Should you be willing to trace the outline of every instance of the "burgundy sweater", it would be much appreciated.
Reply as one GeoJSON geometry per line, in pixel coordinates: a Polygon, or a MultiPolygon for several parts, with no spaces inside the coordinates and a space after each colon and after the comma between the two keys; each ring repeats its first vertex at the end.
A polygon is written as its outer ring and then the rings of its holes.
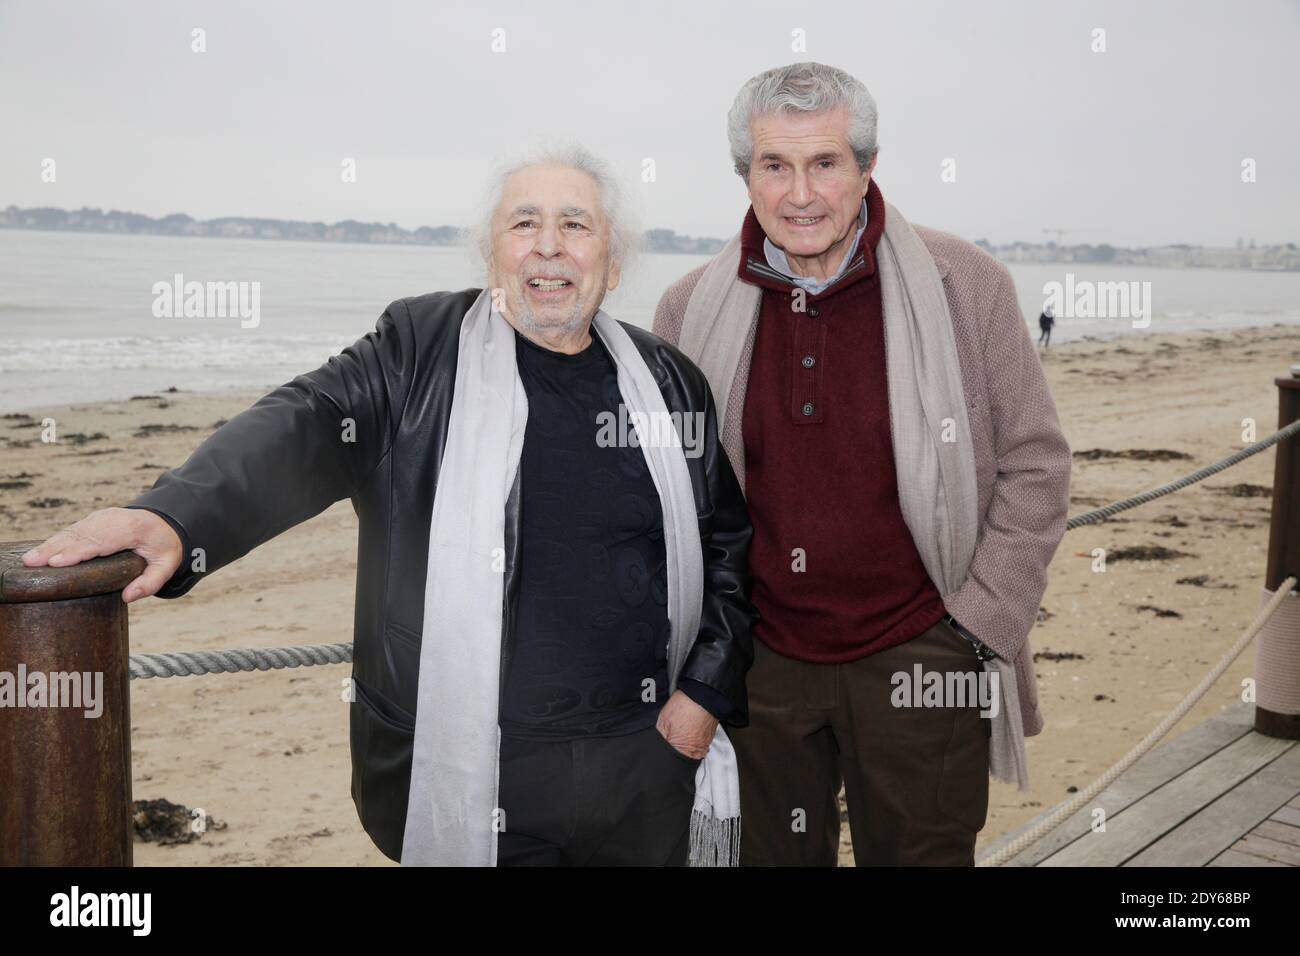
{"type": "Polygon", "coordinates": [[[751,206],[742,228],[739,278],[764,288],[743,415],[747,501],[754,529],[750,558],[754,601],[762,615],[754,635],[779,654],[809,662],[834,663],[854,660],[910,640],[940,620],[946,612],[938,592],[928,576],[901,513],[891,437],[886,376],[882,304],[874,250],[884,230],[885,204],[873,179],[867,194],[868,224],[844,274],[822,293],[805,296],[805,312],[793,310],[792,284],[769,267],[763,251],[764,234],[751,206]]]}

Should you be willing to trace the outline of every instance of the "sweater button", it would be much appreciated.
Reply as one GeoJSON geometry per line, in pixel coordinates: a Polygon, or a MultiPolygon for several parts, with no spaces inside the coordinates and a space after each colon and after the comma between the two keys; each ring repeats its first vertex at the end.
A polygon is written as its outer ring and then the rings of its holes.
{"type": "Polygon", "coordinates": [[[812,368],[815,363],[815,358],[811,355],[805,355],[802,360],[802,364],[804,368],[812,368]]]}
{"type": "Polygon", "coordinates": [[[815,307],[810,307],[808,311],[811,317],[817,317],[819,314],[819,310],[815,307]]]}
{"type": "Polygon", "coordinates": [[[805,403],[802,407],[802,414],[806,417],[812,416],[814,412],[814,405],[811,403],[805,403]]]}

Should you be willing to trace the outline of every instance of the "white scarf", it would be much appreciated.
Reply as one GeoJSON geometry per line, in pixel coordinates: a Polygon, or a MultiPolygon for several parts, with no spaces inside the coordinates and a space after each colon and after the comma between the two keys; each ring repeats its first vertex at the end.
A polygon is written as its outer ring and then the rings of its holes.
{"type": "MultiPolygon", "coordinates": [[[[432,513],[410,787],[401,860],[403,865],[495,866],[498,833],[510,826],[498,805],[500,669],[503,615],[505,505],[518,468],[529,410],[518,372],[513,327],[491,307],[490,290],[483,290],[463,319],[449,427],[432,513]]],[[[682,448],[642,432],[639,422],[666,421],[667,407],[652,374],[626,331],[601,310],[591,323],[616,364],[618,385],[661,501],[667,564],[668,611],[671,634],[668,648],[669,696],[696,637],[702,612],[703,558],[691,480],[682,448]]],[[[696,774],[696,796],[692,812],[690,861],[697,865],[738,862],[739,790],[736,758],[720,725],[696,774]]]]}
{"type": "MultiPolygon", "coordinates": [[[[886,202],[885,229],[875,251],[880,275],[891,433],[901,511],[930,578],[945,601],[964,584],[978,539],[978,497],[974,457],[956,343],[941,277],[922,239],[894,206],[886,202]]],[[[763,289],[739,279],[740,237],[738,233],[707,266],[688,301],[678,345],[705,373],[718,400],[720,433],[724,432],[726,408],[746,340],[759,314],[763,289]]],[[[998,779],[1028,788],[1022,717],[1013,663],[997,658],[983,662],[985,671],[996,673],[999,698],[991,728],[990,773],[998,779]]]]}

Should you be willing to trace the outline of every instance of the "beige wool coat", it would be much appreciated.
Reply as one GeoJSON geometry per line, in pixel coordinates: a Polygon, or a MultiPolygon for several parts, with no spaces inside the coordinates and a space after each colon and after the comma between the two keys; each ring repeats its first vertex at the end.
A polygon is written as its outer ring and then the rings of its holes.
{"type": "MultiPolygon", "coordinates": [[[[1047,568],[1066,529],[1071,451],[1059,424],[1056,407],[1006,266],[975,245],[951,234],[915,225],[942,278],[954,331],[974,448],[979,506],[979,539],[965,582],[945,603],[949,613],[1015,668],[1025,736],[1037,735],[1043,727],[1029,638],[1047,583],[1047,568]]],[[[714,398],[728,407],[722,442],[743,489],[745,477],[742,419],[756,326],[748,334],[730,394],[714,398]]],[[[689,298],[706,266],[699,266],[669,287],[658,304],[652,331],[677,345],[689,298]]]]}

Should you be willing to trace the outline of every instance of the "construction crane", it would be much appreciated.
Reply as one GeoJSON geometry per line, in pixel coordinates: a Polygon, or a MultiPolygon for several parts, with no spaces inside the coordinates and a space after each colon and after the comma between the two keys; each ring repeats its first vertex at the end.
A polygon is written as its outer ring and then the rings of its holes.
{"type": "Polygon", "coordinates": [[[1062,228],[1043,228],[1042,232],[1056,235],[1056,244],[1059,246],[1065,233],[1075,233],[1093,231],[1093,227],[1066,227],[1062,228]]]}

